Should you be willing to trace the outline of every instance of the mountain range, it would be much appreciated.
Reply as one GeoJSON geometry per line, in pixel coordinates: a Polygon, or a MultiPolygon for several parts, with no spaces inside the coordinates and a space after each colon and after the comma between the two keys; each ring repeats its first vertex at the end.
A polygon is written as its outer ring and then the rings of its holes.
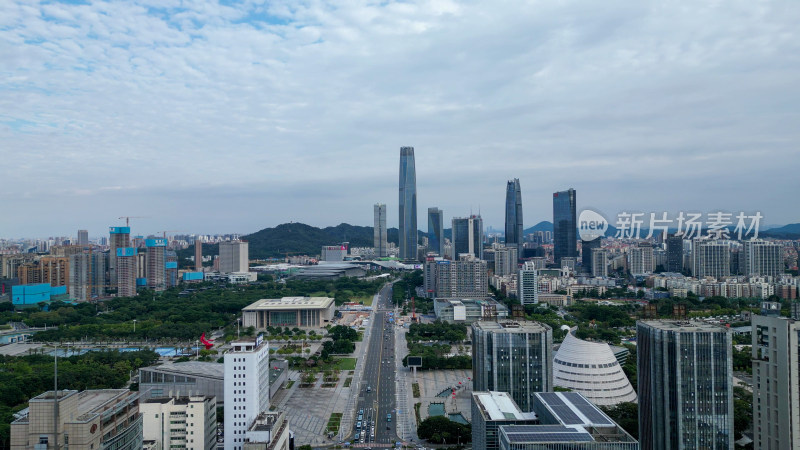
{"type": "MultiPolygon", "coordinates": [[[[252,259],[279,257],[294,254],[319,255],[322,246],[339,244],[347,241],[351,247],[373,247],[373,227],[352,225],[344,223],[334,226],[319,228],[301,223],[292,222],[265,229],[241,237],[249,243],[249,252],[252,259]]],[[[759,236],[789,239],[800,239],[800,223],[777,227],[761,232],[759,236]]],[[[533,226],[523,230],[525,235],[541,231],[553,231],[553,224],[548,221],[542,221],[533,226]]],[[[387,232],[388,242],[398,244],[398,228],[389,228],[387,232]]],[[[203,255],[218,255],[218,245],[204,245],[203,255]]],[[[186,257],[193,255],[193,244],[188,249],[179,251],[179,256],[186,257]]],[[[614,236],[618,230],[610,224],[605,236],[614,236]]],[[[450,240],[452,234],[451,229],[444,229],[444,236],[450,240]]],[[[420,240],[426,233],[418,231],[420,240]]],[[[642,236],[648,231],[644,228],[642,236]]]]}

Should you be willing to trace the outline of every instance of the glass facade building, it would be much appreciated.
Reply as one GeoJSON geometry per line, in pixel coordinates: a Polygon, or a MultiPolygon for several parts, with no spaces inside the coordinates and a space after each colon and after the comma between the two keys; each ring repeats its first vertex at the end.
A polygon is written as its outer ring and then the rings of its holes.
{"type": "Polygon", "coordinates": [[[414,147],[401,147],[400,155],[399,178],[399,256],[400,260],[417,260],[417,255],[418,236],[417,233],[417,199],[415,166],[414,151],[414,147]]]}
{"type": "Polygon", "coordinates": [[[576,191],[571,188],[565,191],[557,192],[553,193],[553,216],[554,238],[554,263],[559,266],[563,257],[577,258],[577,228],[576,205],[576,191]]]}
{"type": "Polygon", "coordinates": [[[463,218],[452,218],[452,234],[453,260],[458,260],[461,254],[470,254],[476,258],[483,260],[483,236],[482,217],[473,215],[472,216],[463,218]]]}
{"type": "Polygon", "coordinates": [[[506,201],[505,208],[505,240],[506,246],[516,244],[518,251],[518,255],[522,255],[523,231],[523,216],[521,194],[519,179],[515,179],[507,181],[506,201]]]}
{"type": "Polygon", "coordinates": [[[639,439],[642,450],[734,449],[732,376],[732,335],[728,329],[703,322],[641,321],[637,323],[637,362],[639,405],[639,439]]]}
{"type": "Polygon", "coordinates": [[[428,250],[440,256],[444,256],[444,243],[443,212],[440,208],[433,207],[428,209],[428,250]]]}
{"type": "Polygon", "coordinates": [[[538,392],[553,391],[552,367],[552,330],[548,325],[536,322],[509,322],[481,321],[472,324],[473,346],[473,391],[496,391],[507,392],[522,411],[529,412],[533,410],[534,394],[538,392]]]}

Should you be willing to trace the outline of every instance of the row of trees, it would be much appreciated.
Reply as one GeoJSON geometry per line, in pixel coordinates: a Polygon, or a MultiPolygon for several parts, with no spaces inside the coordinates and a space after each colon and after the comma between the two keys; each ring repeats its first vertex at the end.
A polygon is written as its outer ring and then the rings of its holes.
{"type": "MultiPolygon", "coordinates": [[[[451,350],[451,345],[447,344],[439,344],[427,345],[414,342],[408,342],[409,356],[418,356],[422,357],[422,370],[455,369],[472,369],[472,358],[466,355],[446,356],[451,350]]],[[[403,365],[407,366],[408,355],[403,360],[403,365]]]]}
{"type": "Polygon", "coordinates": [[[430,340],[456,342],[464,341],[467,337],[467,327],[464,323],[460,324],[455,323],[451,324],[437,319],[436,321],[430,324],[414,323],[409,326],[409,330],[405,338],[410,342],[425,341],[430,340]]]}
{"type": "Polygon", "coordinates": [[[417,433],[419,437],[435,444],[466,444],[471,442],[471,424],[462,424],[452,421],[446,417],[442,416],[431,416],[422,421],[418,426],[417,433]]]}

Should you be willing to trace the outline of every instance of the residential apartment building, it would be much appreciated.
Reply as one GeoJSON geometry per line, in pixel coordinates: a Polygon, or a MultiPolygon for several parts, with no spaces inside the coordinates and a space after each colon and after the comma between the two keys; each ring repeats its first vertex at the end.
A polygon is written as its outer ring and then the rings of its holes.
{"type": "Polygon", "coordinates": [[[162,449],[171,449],[178,448],[196,450],[211,450],[216,448],[216,428],[217,423],[216,410],[216,399],[212,396],[194,396],[168,397],[151,398],[141,402],[139,406],[143,419],[143,441],[150,441],[162,449]]]}

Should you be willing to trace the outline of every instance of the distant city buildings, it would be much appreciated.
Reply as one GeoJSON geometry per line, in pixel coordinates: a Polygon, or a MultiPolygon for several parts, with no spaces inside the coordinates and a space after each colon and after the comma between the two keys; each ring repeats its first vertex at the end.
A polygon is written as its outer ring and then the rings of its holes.
{"type": "Polygon", "coordinates": [[[78,230],[77,243],[77,245],[84,246],[85,246],[89,245],[88,230],[78,230]]]}
{"type": "Polygon", "coordinates": [[[602,237],[597,238],[589,241],[583,240],[581,242],[581,260],[584,273],[589,274],[593,274],[593,255],[594,251],[601,249],[602,245],[602,237]]]}
{"type": "Polygon", "coordinates": [[[591,249],[591,275],[594,277],[608,277],[608,262],[609,252],[601,248],[591,249]]]}
{"type": "Polygon", "coordinates": [[[483,243],[484,239],[483,232],[483,221],[480,215],[473,215],[462,218],[454,217],[452,220],[452,232],[453,260],[458,259],[461,255],[468,254],[473,256],[478,259],[484,259],[483,250],[483,243]]]}
{"type": "Polygon", "coordinates": [[[201,240],[195,237],[194,244],[194,255],[195,269],[198,273],[203,271],[203,264],[202,245],[203,245],[201,240]]]}
{"type": "Polygon", "coordinates": [[[674,234],[669,234],[666,239],[667,255],[667,260],[666,271],[670,272],[679,273],[683,271],[683,240],[682,236],[677,236],[674,234]]]}
{"type": "Polygon", "coordinates": [[[383,258],[388,256],[388,238],[386,209],[386,205],[378,203],[374,205],[374,218],[373,237],[375,252],[375,257],[383,258]]]}
{"type": "Polygon", "coordinates": [[[637,369],[639,404],[639,439],[642,450],[700,449],[731,450],[735,439],[733,423],[732,336],[728,329],[702,322],[656,321],[639,321],[637,325],[637,369]]]}
{"type": "Polygon", "coordinates": [[[84,252],[86,253],[75,254],[70,256],[70,264],[69,291],[72,297],[79,301],[87,301],[97,297],[102,297],[105,293],[106,262],[107,258],[106,254],[99,252],[84,252]]]}
{"type": "Polygon", "coordinates": [[[115,249],[116,253],[116,257],[112,258],[115,262],[116,269],[114,271],[116,275],[115,285],[117,289],[117,297],[131,297],[136,296],[136,285],[138,261],[138,256],[137,249],[132,247],[119,247],[115,249]]]}
{"type": "Polygon", "coordinates": [[[439,256],[443,257],[445,256],[444,251],[445,240],[444,235],[444,222],[443,211],[435,206],[428,209],[428,251],[432,252],[439,256]]]}
{"type": "Polygon", "coordinates": [[[249,272],[249,246],[248,242],[239,240],[223,241],[219,242],[219,273],[249,272]]]}
{"type": "Polygon", "coordinates": [[[748,276],[765,276],[776,277],[783,273],[784,266],[783,257],[783,247],[778,244],[762,240],[744,240],[739,255],[739,267],[742,274],[748,276]]]}
{"type": "Polygon", "coordinates": [[[522,305],[530,305],[540,303],[538,298],[539,292],[537,269],[536,269],[534,264],[526,262],[519,271],[517,284],[518,288],[518,292],[517,297],[522,305]]]}
{"type": "Polygon", "coordinates": [[[117,248],[131,248],[130,235],[130,227],[124,226],[126,227],[109,227],[109,234],[110,235],[109,242],[109,281],[112,286],[116,286],[118,278],[116,271],[116,265],[117,261],[115,255],[118,255],[117,248]]]}
{"type": "Polygon", "coordinates": [[[152,238],[145,240],[146,253],[145,258],[145,264],[146,270],[145,275],[147,287],[157,292],[162,291],[166,289],[166,253],[167,240],[163,238],[152,238]]]}
{"type": "Polygon", "coordinates": [[[427,294],[431,297],[454,298],[468,298],[483,299],[488,298],[488,269],[486,261],[480,260],[468,255],[464,255],[458,261],[438,260],[426,261],[426,268],[424,275],[428,278],[425,283],[426,289],[434,289],[427,294]]]}
{"type": "Polygon", "coordinates": [[[523,249],[523,213],[522,206],[521,191],[519,179],[516,178],[507,182],[505,210],[505,243],[507,247],[513,245],[517,247],[517,254],[521,256],[523,249]]]}
{"type": "Polygon", "coordinates": [[[651,243],[647,242],[641,242],[634,246],[629,248],[628,253],[628,262],[629,272],[633,275],[641,275],[653,273],[655,266],[654,268],[653,248],[651,243]]]}
{"type": "Polygon", "coordinates": [[[473,391],[495,391],[508,392],[522,411],[533,411],[533,397],[535,393],[553,390],[552,365],[552,330],[548,325],[536,322],[480,321],[472,324],[473,358],[473,391]]]}
{"type": "Polygon", "coordinates": [[[554,263],[560,267],[562,258],[577,258],[577,227],[576,204],[576,191],[571,188],[565,191],[555,192],[553,196],[554,257],[554,263]]]}
{"type": "Polygon", "coordinates": [[[518,246],[512,244],[512,246],[504,246],[496,245],[494,249],[494,274],[501,277],[517,273],[518,267],[518,246]]]}
{"type": "Polygon", "coordinates": [[[710,277],[715,278],[719,278],[731,275],[731,254],[730,243],[726,241],[702,239],[695,239],[693,242],[693,265],[692,273],[695,277],[700,278],[710,277]]]}
{"type": "Polygon", "coordinates": [[[347,254],[347,247],[343,245],[337,245],[333,246],[324,246],[322,247],[320,260],[327,262],[340,262],[344,261],[347,254]]]}
{"type": "Polygon", "coordinates": [[[224,374],[225,392],[224,421],[224,450],[243,450],[246,442],[246,433],[253,422],[262,413],[269,410],[269,344],[260,336],[254,339],[250,338],[231,342],[231,350],[224,354],[225,376],[224,374]]]}
{"type": "Polygon", "coordinates": [[[402,147],[400,151],[399,186],[399,259],[406,261],[417,260],[418,235],[417,218],[417,199],[414,151],[414,147],[402,147]]]}

